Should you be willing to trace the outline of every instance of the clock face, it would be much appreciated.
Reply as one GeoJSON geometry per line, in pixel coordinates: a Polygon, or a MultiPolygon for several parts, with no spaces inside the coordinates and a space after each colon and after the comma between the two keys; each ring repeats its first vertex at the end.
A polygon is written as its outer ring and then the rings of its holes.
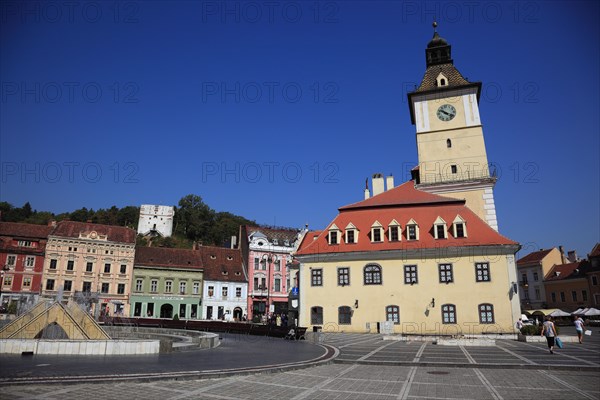
{"type": "Polygon", "coordinates": [[[438,108],[437,112],[437,116],[440,120],[445,121],[449,121],[453,119],[456,115],[456,108],[449,104],[443,104],[438,108]]]}

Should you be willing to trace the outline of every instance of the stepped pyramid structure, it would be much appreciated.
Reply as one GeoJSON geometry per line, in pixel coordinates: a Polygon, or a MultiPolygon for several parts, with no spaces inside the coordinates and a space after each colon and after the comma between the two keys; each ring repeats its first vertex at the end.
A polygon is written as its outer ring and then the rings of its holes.
{"type": "Polygon", "coordinates": [[[24,314],[0,330],[0,339],[58,339],[81,340],[111,340],[110,336],[104,331],[90,315],[85,312],[76,304],[69,302],[66,306],[57,301],[51,301],[39,303],[28,312],[24,314]]]}

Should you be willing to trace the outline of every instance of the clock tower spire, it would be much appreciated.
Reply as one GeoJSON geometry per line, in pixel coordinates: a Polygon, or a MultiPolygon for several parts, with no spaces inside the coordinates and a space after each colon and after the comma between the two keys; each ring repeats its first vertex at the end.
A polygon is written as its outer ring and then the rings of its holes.
{"type": "Polygon", "coordinates": [[[481,82],[469,82],[455,67],[451,55],[451,45],[437,33],[437,23],[433,22],[434,34],[426,49],[426,70],[420,85],[412,92],[408,93],[411,121],[416,126],[416,132],[419,166],[413,170],[413,177],[419,189],[427,192],[466,200],[466,205],[493,228],[498,230],[493,191],[496,181],[494,174],[490,174],[479,111],[479,99],[482,86],[481,82]]]}

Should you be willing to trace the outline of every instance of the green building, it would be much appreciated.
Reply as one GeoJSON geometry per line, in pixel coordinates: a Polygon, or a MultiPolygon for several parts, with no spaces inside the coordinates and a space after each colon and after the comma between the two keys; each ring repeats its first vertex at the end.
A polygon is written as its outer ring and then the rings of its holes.
{"type": "Polygon", "coordinates": [[[172,318],[176,315],[181,319],[200,319],[203,281],[203,267],[201,251],[195,250],[162,248],[140,247],[136,250],[132,281],[132,289],[130,299],[130,316],[135,317],[158,318],[172,318]]]}

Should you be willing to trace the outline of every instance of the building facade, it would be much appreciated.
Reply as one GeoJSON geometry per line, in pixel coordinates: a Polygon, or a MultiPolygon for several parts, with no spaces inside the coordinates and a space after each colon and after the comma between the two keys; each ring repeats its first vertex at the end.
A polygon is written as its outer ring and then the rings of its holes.
{"type": "Polygon", "coordinates": [[[132,281],[130,317],[161,318],[197,319],[201,319],[201,314],[203,279],[203,265],[201,253],[197,250],[144,247],[137,247],[132,281]]]}
{"type": "Polygon", "coordinates": [[[549,304],[546,294],[544,280],[554,265],[558,265],[563,264],[563,256],[558,248],[552,248],[550,249],[542,249],[531,253],[521,258],[517,262],[517,267],[520,288],[519,293],[522,310],[543,309],[549,304]]]}
{"type": "Polygon", "coordinates": [[[360,332],[380,332],[385,325],[388,332],[430,334],[455,334],[495,332],[511,332],[520,312],[514,254],[519,250],[519,245],[497,233],[465,205],[465,201],[431,194],[416,189],[413,180],[358,203],[340,208],[338,215],[324,231],[307,234],[295,256],[300,262],[300,326],[320,326],[327,331],[360,332]]]}
{"type": "Polygon", "coordinates": [[[48,236],[55,227],[22,223],[0,222],[0,305],[7,309],[17,312],[23,303],[32,304],[36,302],[41,290],[45,254],[48,236]]]}
{"type": "Polygon", "coordinates": [[[241,321],[248,316],[248,279],[244,260],[240,250],[209,246],[200,246],[199,250],[202,254],[204,266],[204,287],[202,307],[203,309],[202,318],[210,320],[241,321]]]}
{"type": "Polygon", "coordinates": [[[590,269],[586,273],[588,280],[590,291],[593,301],[593,307],[600,308],[600,243],[597,243],[592,250],[588,255],[588,259],[591,265],[590,269]]]}
{"type": "Polygon", "coordinates": [[[48,237],[43,273],[43,281],[41,291],[42,297],[66,300],[70,298],[85,303],[96,316],[104,314],[115,315],[129,315],[129,294],[134,261],[136,233],[132,228],[70,221],[60,221],[48,237]]]}
{"type": "Polygon", "coordinates": [[[291,229],[275,229],[263,227],[242,227],[241,240],[247,240],[248,256],[247,260],[248,272],[248,319],[256,321],[260,321],[274,314],[288,314],[288,293],[294,285],[293,281],[295,273],[290,274],[288,266],[292,259],[291,255],[297,248],[302,231],[291,229]]]}
{"type": "Polygon", "coordinates": [[[174,219],[174,207],[170,206],[156,205],[142,205],[140,208],[140,214],[137,232],[145,236],[153,236],[170,237],[172,234],[174,219]]]}
{"type": "Polygon", "coordinates": [[[545,287],[547,308],[558,308],[564,311],[571,312],[579,308],[585,308],[590,306],[593,301],[590,295],[590,291],[586,271],[590,269],[591,265],[587,260],[578,262],[556,265],[553,266],[545,278],[543,283],[545,287]]]}

